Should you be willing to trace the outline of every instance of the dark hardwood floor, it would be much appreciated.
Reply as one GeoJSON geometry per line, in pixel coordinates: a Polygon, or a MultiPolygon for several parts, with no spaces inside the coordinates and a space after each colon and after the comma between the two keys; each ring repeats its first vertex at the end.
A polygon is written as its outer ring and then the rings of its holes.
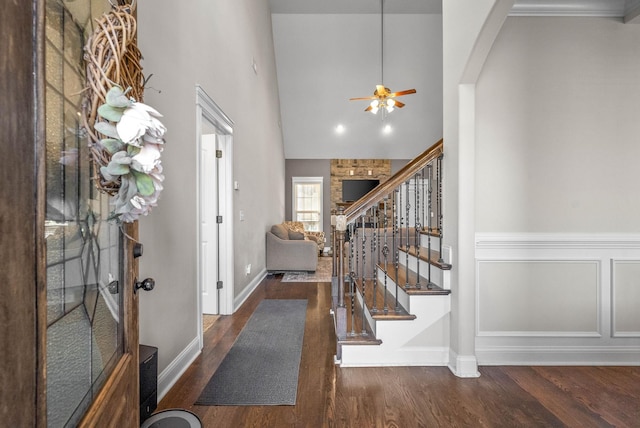
{"type": "Polygon", "coordinates": [[[192,411],[200,417],[205,427],[514,427],[640,427],[640,367],[549,367],[489,366],[480,368],[481,376],[475,379],[459,379],[445,367],[339,368],[334,365],[335,340],[330,313],[330,284],[316,283],[280,283],[281,276],[269,276],[234,315],[221,317],[205,332],[203,353],[186,372],[159,404],[158,409],[183,408],[192,411]],[[296,406],[197,406],[193,404],[233,343],[260,300],[273,298],[309,299],[296,406]]]}

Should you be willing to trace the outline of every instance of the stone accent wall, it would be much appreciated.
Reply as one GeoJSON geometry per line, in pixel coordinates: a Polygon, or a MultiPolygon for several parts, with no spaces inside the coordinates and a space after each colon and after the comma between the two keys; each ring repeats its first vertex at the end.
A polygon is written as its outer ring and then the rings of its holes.
{"type": "Polygon", "coordinates": [[[389,179],[391,175],[391,161],[387,159],[331,159],[330,168],[330,187],[331,209],[337,209],[337,203],[342,202],[342,179],[378,179],[382,183],[389,179]]]}

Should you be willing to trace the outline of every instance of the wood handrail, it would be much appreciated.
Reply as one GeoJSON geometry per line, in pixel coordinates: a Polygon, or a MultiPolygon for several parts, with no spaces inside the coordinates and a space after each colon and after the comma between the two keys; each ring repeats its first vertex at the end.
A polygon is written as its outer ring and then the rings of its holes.
{"type": "Polygon", "coordinates": [[[370,208],[379,202],[392,191],[406,181],[412,176],[423,168],[430,162],[435,159],[443,153],[443,140],[441,139],[402,168],[386,181],[375,188],[351,205],[344,211],[347,218],[347,223],[354,221],[359,215],[363,214],[370,208]]]}

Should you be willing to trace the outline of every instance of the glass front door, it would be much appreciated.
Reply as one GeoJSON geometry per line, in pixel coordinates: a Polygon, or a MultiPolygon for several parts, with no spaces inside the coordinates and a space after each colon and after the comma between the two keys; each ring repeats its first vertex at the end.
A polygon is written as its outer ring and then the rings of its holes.
{"type": "Polygon", "coordinates": [[[47,280],[47,365],[46,378],[48,427],[76,426],[123,352],[122,293],[123,275],[123,237],[118,225],[108,220],[110,210],[108,197],[95,189],[92,183],[93,170],[89,160],[88,141],[81,122],[83,90],[85,84],[83,48],[87,35],[92,33],[93,18],[107,12],[110,6],[108,2],[46,0],[45,36],[46,210],[45,225],[47,280]]]}

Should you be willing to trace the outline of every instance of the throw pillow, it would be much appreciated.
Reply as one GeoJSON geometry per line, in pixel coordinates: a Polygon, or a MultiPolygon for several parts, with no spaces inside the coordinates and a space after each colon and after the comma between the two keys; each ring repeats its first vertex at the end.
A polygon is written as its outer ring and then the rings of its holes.
{"type": "Polygon", "coordinates": [[[279,238],[284,240],[288,240],[289,238],[288,230],[287,229],[284,225],[280,224],[275,224],[277,225],[273,225],[270,232],[279,238]]]}
{"type": "Polygon", "coordinates": [[[290,240],[303,240],[306,238],[305,237],[304,233],[296,231],[290,230],[289,229],[288,236],[290,240]]]}

